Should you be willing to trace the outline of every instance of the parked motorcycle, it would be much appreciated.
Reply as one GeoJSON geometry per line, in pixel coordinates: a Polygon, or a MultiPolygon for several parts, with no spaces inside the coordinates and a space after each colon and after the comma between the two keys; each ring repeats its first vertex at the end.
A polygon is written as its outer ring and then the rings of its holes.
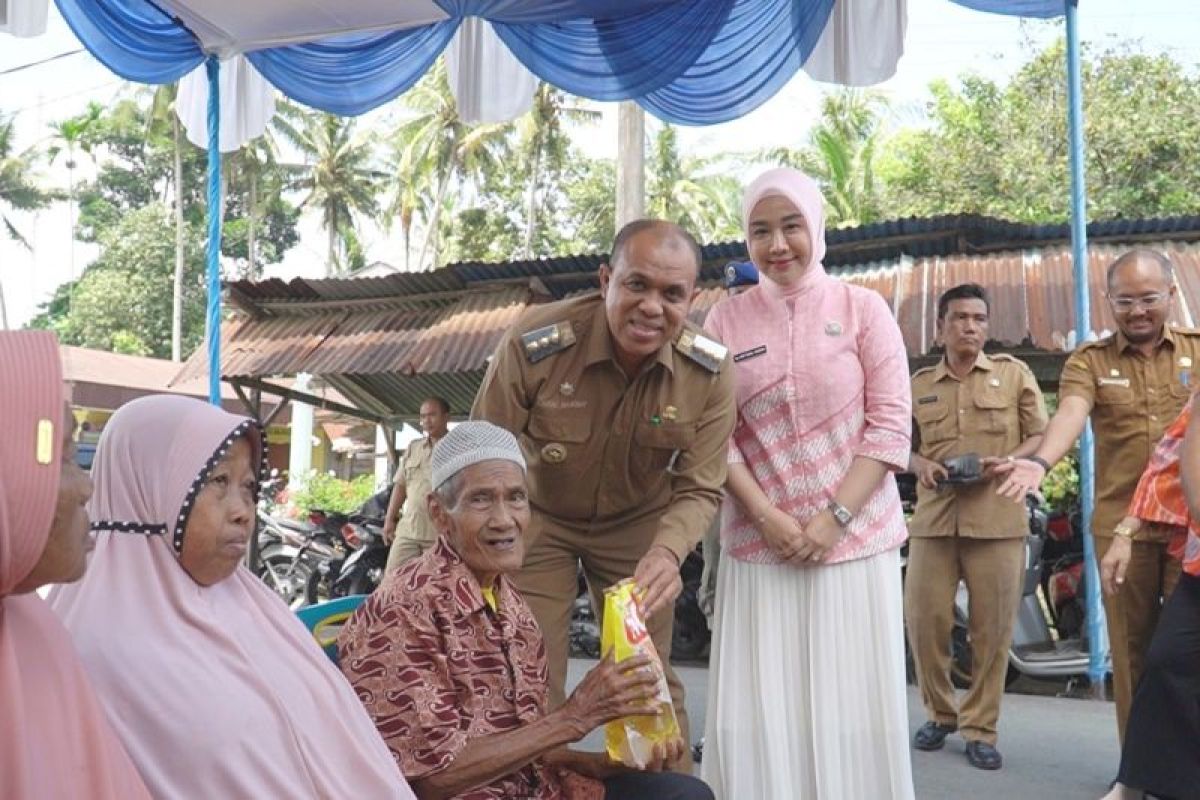
{"type": "Polygon", "coordinates": [[[258,545],[256,574],[266,583],[294,610],[307,604],[306,588],[318,565],[338,556],[335,543],[310,521],[302,522],[271,516],[260,510],[258,514],[258,527],[256,539],[258,545]]]}
{"type": "MultiPolygon", "coordinates": [[[[1087,675],[1089,659],[1083,598],[1083,539],[1078,511],[1049,517],[1037,501],[1031,497],[1027,499],[1028,527],[1024,581],[1008,657],[1007,686],[1023,675],[1035,678],[1057,680],[1087,675]]],[[[951,680],[957,688],[968,688],[973,672],[969,628],[969,593],[964,583],[960,583],[955,597],[954,624],[951,635],[951,680]]],[[[899,483],[905,505],[915,502],[915,481],[899,483]],[[912,498],[903,497],[911,490],[912,498]]],[[[910,681],[915,681],[915,669],[906,641],[906,651],[910,681]]],[[[902,562],[908,561],[906,546],[902,562]]]]}
{"type": "Polygon", "coordinates": [[[390,488],[374,495],[355,513],[348,515],[335,512],[321,512],[321,530],[335,540],[336,555],[318,563],[314,571],[308,578],[305,588],[305,601],[311,604],[334,598],[355,594],[369,594],[379,585],[384,573],[390,547],[383,539],[383,520],[390,488]]]}

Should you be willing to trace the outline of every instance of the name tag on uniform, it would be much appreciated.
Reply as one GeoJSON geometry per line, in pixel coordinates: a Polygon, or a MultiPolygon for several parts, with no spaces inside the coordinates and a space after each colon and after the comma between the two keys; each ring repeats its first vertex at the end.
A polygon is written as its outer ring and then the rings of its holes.
{"type": "Polygon", "coordinates": [[[733,362],[738,362],[756,357],[764,354],[768,351],[766,345],[762,345],[739,353],[733,356],[733,362]]]}
{"type": "Polygon", "coordinates": [[[1102,377],[1098,379],[1098,386],[1119,386],[1128,388],[1130,385],[1130,378],[1108,378],[1102,377]]]}
{"type": "Polygon", "coordinates": [[[917,402],[919,405],[923,405],[936,403],[938,400],[938,396],[934,395],[918,398],[917,402]]]}

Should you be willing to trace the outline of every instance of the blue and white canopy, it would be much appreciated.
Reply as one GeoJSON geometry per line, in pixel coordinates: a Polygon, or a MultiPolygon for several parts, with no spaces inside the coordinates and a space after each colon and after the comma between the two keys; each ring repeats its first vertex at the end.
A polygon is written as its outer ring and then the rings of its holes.
{"type": "MultiPolygon", "coordinates": [[[[115,74],[138,83],[166,83],[181,79],[213,54],[224,60],[243,54],[270,84],[299,103],[343,115],[362,114],[404,93],[454,42],[460,102],[474,81],[493,79],[492,88],[474,90],[479,97],[513,93],[512,81],[493,81],[511,73],[503,60],[573,94],[601,101],[634,100],[663,121],[694,125],[713,124],[742,116],[768,100],[802,67],[819,80],[863,86],[890,78],[903,47],[905,0],[341,0],[335,4],[318,0],[155,0],[55,0],[62,14],[83,44],[115,74]]],[[[963,6],[1002,14],[1047,17],[1063,14],[1064,0],[950,0],[963,6]]],[[[47,0],[7,0],[11,21],[43,19],[47,0]]]]}

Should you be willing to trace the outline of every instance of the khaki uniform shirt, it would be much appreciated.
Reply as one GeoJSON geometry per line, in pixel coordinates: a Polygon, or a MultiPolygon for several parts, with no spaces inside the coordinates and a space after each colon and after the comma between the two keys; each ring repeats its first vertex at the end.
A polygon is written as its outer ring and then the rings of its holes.
{"type": "Polygon", "coordinates": [[[688,356],[690,337],[698,334],[707,348],[711,340],[689,323],[679,340],[665,344],[634,379],[628,379],[615,360],[603,302],[597,292],[530,309],[500,343],[472,409],[472,418],[488,420],[513,432],[519,439],[527,462],[533,508],[554,522],[575,530],[612,529],[657,519],[655,543],[668,547],[681,561],[705,532],[722,496],[728,443],[735,421],[733,369],[727,354],[718,345],[715,359],[688,356]],[[551,325],[556,340],[540,353],[530,351],[522,336],[551,325]]]}
{"type": "MultiPolygon", "coordinates": [[[[1200,363],[1200,330],[1168,326],[1153,356],[1148,358],[1135,349],[1120,332],[1077,348],[1065,363],[1060,380],[1060,398],[1079,395],[1089,403],[1094,434],[1096,458],[1093,533],[1098,537],[1111,537],[1113,528],[1125,517],[1139,479],[1166,427],[1177,417],[1196,385],[1196,365],[1200,363]]],[[[1142,530],[1138,539],[1165,541],[1166,531],[1142,530]]]]}
{"type": "Polygon", "coordinates": [[[436,531],[428,511],[426,499],[431,490],[431,457],[434,444],[430,437],[426,436],[410,444],[396,473],[395,482],[404,484],[406,489],[405,509],[396,528],[396,537],[421,542],[430,542],[436,539],[436,531]]]}
{"type": "MultiPolygon", "coordinates": [[[[970,373],[961,381],[948,370],[945,360],[916,372],[911,379],[913,408],[919,443],[917,454],[940,463],[951,457],[974,452],[981,457],[1007,455],[1030,437],[1043,433],[1048,421],[1044,398],[1028,365],[1010,355],[980,353],[970,373]]],[[[912,537],[959,536],[974,538],[1012,538],[1027,535],[1028,525],[1025,508],[997,494],[998,480],[931,490],[918,484],[918,504],[909,526],[912,537]]]]}

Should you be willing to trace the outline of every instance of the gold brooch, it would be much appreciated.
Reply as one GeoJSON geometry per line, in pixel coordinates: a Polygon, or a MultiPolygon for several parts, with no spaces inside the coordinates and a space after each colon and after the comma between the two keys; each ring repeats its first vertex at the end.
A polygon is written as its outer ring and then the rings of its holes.
{"type": "Polygon", "coordinates": [[[542,458],[546,463],[555,464],[561,463],[566,460],[567,451],[565,446],[560,443],[553,442],[544,445],[541,451],[542,458]]]}

